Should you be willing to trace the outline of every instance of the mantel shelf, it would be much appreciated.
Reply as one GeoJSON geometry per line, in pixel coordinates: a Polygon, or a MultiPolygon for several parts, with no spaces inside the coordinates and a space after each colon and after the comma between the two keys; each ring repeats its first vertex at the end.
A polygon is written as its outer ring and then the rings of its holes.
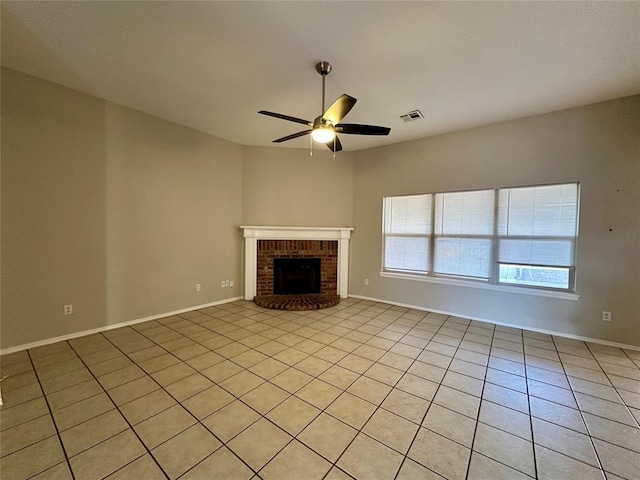
{"type": "Polygon", "coordinates": [[[353,231],[355,227],[311,227],[289,226],[271,226],[261,225],[259,226],[240,226],[241,229],[271,230],[298,230],[321,231],[339,231],[346,230],[353,231]]]}

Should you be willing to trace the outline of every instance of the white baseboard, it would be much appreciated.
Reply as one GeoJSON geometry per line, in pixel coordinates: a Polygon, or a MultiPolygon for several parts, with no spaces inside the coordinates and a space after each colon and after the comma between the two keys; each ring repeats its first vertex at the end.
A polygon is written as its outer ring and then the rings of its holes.
{"type": "Polygon", "coordinates": [[[633,350],[640,351],[640,346],[629,345],[600,339],[576,335],[550,330],[543,329],[512,323],[504,322],[447,311],[438,310],[425,307],[408,304],[399,303],[394,301],[369,297],[359,295],[349,294],[349,297],[365,300],[390,304],[418,310],[425,311],[459,317],[482,322],[495,324],[503,326],[518,328],[545,334],[577,340],[633,350]]]}
{"type": "MultiPolygon", "coordinates": [[[[352,294],[348,297],[390,304],[414,309],[459,317],[477,321],[511,327],[524,329],[540,333],[616,347],[640,351],[640,346],[629,345],[595,338],[587,337],[511,323],[504,322],[447,311],[439,310],[410,304],[406,304],[388,300],[352,294]]],[[[46,345],[106,331],[157,319],[190,311],[219,305],[243,299],[242,295],[226,299],[173,311],[97,328],[74,333],[0,350],[0,356],[28,349],[46,345]]]]}
{"type": "Polygon", "coordinates": [[[73,333],[48,339],[8,348],[0,351],[0,356],[28,349],[68,340],[97,333],[140,323],[186,312],[232,302],[243,298],[242,296],[238,296],[226,299],[173,311],[150,316],[138,319],[118,323],[97,328],[73,333]]]}

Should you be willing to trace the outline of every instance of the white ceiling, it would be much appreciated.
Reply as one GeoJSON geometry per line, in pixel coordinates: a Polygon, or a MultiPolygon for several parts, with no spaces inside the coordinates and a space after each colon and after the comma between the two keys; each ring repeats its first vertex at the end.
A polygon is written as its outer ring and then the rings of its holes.
{"type": "MultiPolygon", "coordinates": [[[[305,129],[300,125],[256,114],[261,108],[311,120],[321,113],[321,77],[314,71],[315,62],[327,59],[334,67],[327,79],[327,105],[344,92],[359,100],[345,121],[392,127],[390,137],[341,136],[344,150],[358,150],[640,93],[640,2],[309,2],[2,2],[2,65],[245,145],[272,145],[270,140],[305,129]],[[416,123],[403,123],[398,116],[419,108],[426,118],[416,123]]],[[[288,142],[282,146],[307,147],[307,137],[288,142]]]]}

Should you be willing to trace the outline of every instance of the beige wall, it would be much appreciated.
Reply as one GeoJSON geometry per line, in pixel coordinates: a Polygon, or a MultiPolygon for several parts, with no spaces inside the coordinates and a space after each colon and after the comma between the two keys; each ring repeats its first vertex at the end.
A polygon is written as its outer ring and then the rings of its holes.
{"type": "Polygon", "coordinates": [[[106,189],[107,289],[107,317],[110,323],[130,320],[242,295],[240,271],[241,235],[239,228],[241,213],[241,182],[242,160],[240,147],[230,142],[135,111],[107,103],[106,113],[107,141],[106,189]],[[221,289],[221,280],[234,280],[234,288],[221,289]],[[202,285],[201,293],[194,290],[197,283],[202,285]]]}
{"type": "Polygon", "coordinates": [[[242,151],[238,145],[10,70],[2,69],[2,303],[1,348],[6,348],[241,295],[240,242],[242,151]],[[220,279],[236,280],[235,288],[220,289],[220,279]],[[74,304],[74,315],[62,316],[63,304],[74,304]],[[195,293],[195,283],[202,283],[202,292],[195,293]]]}
{"type": "Polygon", "coordinates": [[[324,146],[320,150],[314,147],[313,157],[309,157],[309,150],[269,147],[243,147],[243,197],[242,220],[244,225],[313,226],[352,226],[353,166],[353,152],[338,152],[335,161],[331,151],[324,146]]]}
{"type": "Polygon", "coordinates": [[[106,259],[105,106],[104,101],[2,68],[1,90],[2,146],[1,208],[2,212],[1,260],[2,315],[0,344],[3,348],[97,327],[106,323],[106,259]],[[63,316],[63,304],[74,304],[75,313],[71,316],[63,316]]]}
{"type": "Polygon", "coordinates": [[[632,97],[374,149],[356,152],[354,167],[354,218],[353,252],[351,262],[350,293],[470,316],[635,345],[640,345],[640,181],[640,96],[632,97]],[[572,181],[581,181],[581,205],[577,262],[577,292],[581,297],[578,301],[564,300],[380,277],[382,198],[387,195],[431,192],[572,181]],[[612,311],[612,323],[601,322],[602,310],[612,311]],[[369,286],[364,285],[364,278],[371,280],[369,286]]]}

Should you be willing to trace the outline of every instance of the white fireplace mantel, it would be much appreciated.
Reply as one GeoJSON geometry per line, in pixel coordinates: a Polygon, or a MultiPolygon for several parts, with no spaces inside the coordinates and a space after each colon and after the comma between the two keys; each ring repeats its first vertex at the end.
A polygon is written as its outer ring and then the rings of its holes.
{"type": "Polygon", "coordinates": [[[239,226],[244,231],[245,245],[245,285],[244,296],[245,300],[252,300],[256,294],[257,266],[257,240],[338,240],[338,250],[337,293],[342,298],[347,298],[348,290],[349,242],[353,227],[298,227],[276,226],[239,226]]]}

